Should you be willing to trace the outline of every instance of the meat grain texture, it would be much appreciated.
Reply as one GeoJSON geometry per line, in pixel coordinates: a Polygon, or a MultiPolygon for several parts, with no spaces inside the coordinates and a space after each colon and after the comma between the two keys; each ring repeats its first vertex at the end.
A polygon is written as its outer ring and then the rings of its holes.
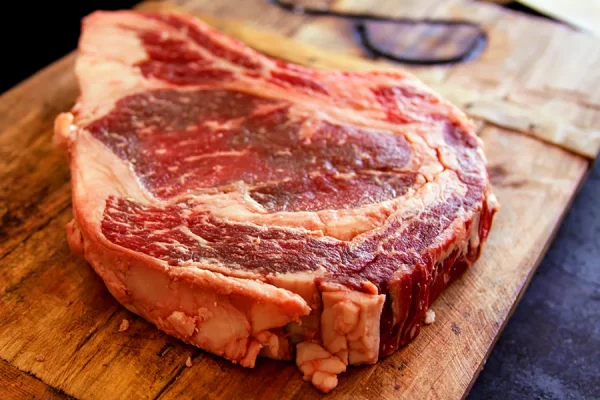
{"type": "Polygon", "coordinates": [[[74,220],[66,226],[71,249],[90,263],[119,303],[173,336],[246,367],[254,367],[258,356],[295,361],[306,380],[326,393],[334,388],[348,365],[372,364],[416,338],[430,305],[443,289],[479,258],[498,206],[489,186],[482,144],[466,116],[409,74],[382,72],[357,73],[316,71],[268,58],[192,18],[178,15],[119,11],[93,13],[84,19],[76,68],[81,94],[73,109],[56,117],[55,137],[68,154],[71,170],[74,220]]]}

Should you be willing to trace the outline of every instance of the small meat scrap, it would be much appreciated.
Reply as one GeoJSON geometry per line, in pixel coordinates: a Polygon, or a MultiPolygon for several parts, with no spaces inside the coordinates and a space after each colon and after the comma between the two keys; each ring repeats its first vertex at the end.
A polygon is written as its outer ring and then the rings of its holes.
{"type": "Polygon", "coordinates": [[[130,325],[128,320],[127,319],[123,319],[121,323],[119,328],[119,332],[123,332],[128,330],[130,325]]]}
{"type": "Polygon", "coordinates": [[[193,366],[193,364],[191,359],[192,358],[188,356],[185,363],[185,366],[188,367],[188,368],[193,366]]]}
{"type": "Polygon", "coordinates": [[[38,362],[44,362],[46,360],[44,355],[40,354],[39,354],[35,356],[35,360],[38,362]]]}
{"type": "Polygon", "coordinates": [[[428,309],[426,312],[423,322],[425,323],[423,324],[429,325],[435,322],[435,317],[436,317],[435,313],[432,309],[428,309]]]}

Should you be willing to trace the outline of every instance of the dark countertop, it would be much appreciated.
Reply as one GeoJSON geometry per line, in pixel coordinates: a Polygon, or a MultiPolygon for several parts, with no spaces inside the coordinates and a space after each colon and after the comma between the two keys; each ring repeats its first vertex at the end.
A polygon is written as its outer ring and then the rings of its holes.
{"type": "MultiPolygon", "coordinates": [[[[600,208],[600,164],[598,162],[578,195],[547,254],[540,266],[522,300],[506,327],[467,399],[600,399],[600,208]]],[[[23,30],[32,31],[32,35],[14,31],[13,24],[0,24],[0,35],[6,39],[3,43],[3,55],[9,55],[9,62],[3,61],[3,69],[0,81],[0,93],[76,47],[79,33],[79,18],[97,8],[109,9],[131,7],[135,1],[104,1],[75,2],[56,13],[56,7],[48,4],[35,6],[34,16],[26,7],[32,6],[15,4],[9,15],[30,15],[23,30]]]]}
{"type": "Polygon", "coordinates": [[[506,327],[467,399],[600,399],[600,207],[600,163],[597,162],[574,202],[524,296],[506,327]]]}

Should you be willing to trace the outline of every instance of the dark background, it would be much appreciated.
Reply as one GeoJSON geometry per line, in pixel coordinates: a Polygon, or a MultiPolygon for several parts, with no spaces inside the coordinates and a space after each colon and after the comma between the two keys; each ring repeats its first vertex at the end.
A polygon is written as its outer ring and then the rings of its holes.
{"type": "Polygon", "coordinates": [[[76,48],[80,29],[80,18],[97,9],[112,10],[122,8],[129,8],[140,1],[112,0],[89,0],[69,2],[57,1],[22,2],[12,1],[10,8],[6,8],[0,15],[0,66],[0,94],[50,63],[76,48]]]}
{"type": "MultiPolygon", "coordinates": [[[[469,396],[469,400],[484,399],[600,399],[600,209],[600,165],[596,165],[574,203],[524,297],[499,340],[469,396]]],[[[0,94],[50,63],[76,48],[79,32],[79,22],[81,17],[96,9],[114,9],[131,7],[135,1],[92,0],[83,2],[40,4],[15,5],[1,17],[0,34],[2,38],[0,94]]]]}

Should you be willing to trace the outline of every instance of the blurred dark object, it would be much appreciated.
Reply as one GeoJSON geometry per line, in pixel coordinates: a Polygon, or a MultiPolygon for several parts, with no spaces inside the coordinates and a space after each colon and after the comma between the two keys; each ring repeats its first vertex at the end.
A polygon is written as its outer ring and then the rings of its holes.
{"type": "Polygon", "coordinates": [[[432,65],[456,63],[474,59],[486,48],[487,36],[479,24],[464,20],[444,19],[432,19],[392,18],[380,16],[373,14],[336,11],[329,6],[330,1],[322,0],[267,0],[273,4],[288,11],[312,16],[323,16],[341,18],[351,21],[354,25],[354,29],[364,49],[373,57],[381,57],[401,63],[417,65],[432,65]]]}
{"type": "Polygon", "coordinates": [[[578,1],[568,0],[518,0],[514,1],[500,0],[479,0],[503,5],[511,9],[528,13],[534,15],[551,19],[568,25],[575,29],[600,37],[600,5],[600,0],[582,0],[578,1]]]}
{"type": "Polygon", "coordinates": [[[95,1],[73,2],[68,4],[57,2],[38,2],[34,4],[17,2],[11,2],[11,6],[5,10],[0,18],[0,34],[2,38],[2,71],[0,79],[0,94],[76,48],[80,30],[80,22],[82,17],[97,9],[113,10],[132,7],[137,1],[126,0],[122,1],[110,0],[104,1],[95,1]]]}
{"type": "Polygon", "coordinates": [[[466,400],[490,399],[539,400],[600,400],[600,266],[598,261],[600,256],[600,209],[597,204],[600,193],[600,163],[596,162],[588,178],[574,202],[524,296],[502,334],[483,370],[466,400]]]}

